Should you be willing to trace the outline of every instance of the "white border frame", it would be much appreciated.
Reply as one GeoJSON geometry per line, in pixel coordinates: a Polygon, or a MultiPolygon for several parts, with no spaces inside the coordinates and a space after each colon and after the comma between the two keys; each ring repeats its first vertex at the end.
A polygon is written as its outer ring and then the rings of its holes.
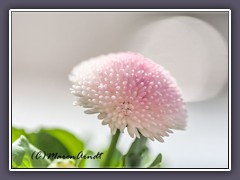
{"type": "Polygon", "coordinates": [[[9,12],[9,171],[231,171],[231,10],[229,9],[10,9],[9,12]],[[172,12],[176,13],[181,12],[194,12],[192,11],[201,12],[228,12],[229,17],[228,22],[228,33],[229,37],[228,42],[228,84],[228,113],[229,119],[228,117],[229,130],[228,135],[229,149],[228,156],[229,164],[229,168],[215,168],[217,169],[211,168],[201,168],[187,169],[189,168],[183,169],[178,168],[166,169],[149,169],[145,168],[137,169],[120,169],[116,168],[110,169],[99,168],[85,169],[87,168],[79,169],[52,169],[48,168],[44,169],[12,169],[11,165],[12,157],[11,149],[12,142],[11,144],[12,124],[12,85],[12,73],[11,69],[12,65],[12,35],[11,31],[12,29],[12,12],[22,12],[24,11],[33,12],[37,11],[44,12],[72,12],[90,12],[88,11],[95,12],[107,12],[111,11],[122,12],[140,12],[138,11],[147,12],[172,12]]]}

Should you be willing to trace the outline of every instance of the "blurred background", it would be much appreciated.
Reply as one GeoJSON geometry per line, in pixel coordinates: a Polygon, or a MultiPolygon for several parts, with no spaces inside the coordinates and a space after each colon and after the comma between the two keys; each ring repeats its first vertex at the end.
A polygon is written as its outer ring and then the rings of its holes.
{"type": "MultiPolygon", "coordinates": [[[[187,131],[176,131],[162,143],[149,141],[152,156],[155,157],[160,151],[163,155],[163,167],[168,168],[228,168],[228,12],[222,12],[86,12],[13,12],[12,17],[12,125],[18,127],[26,129],[31,132],[43,127],[56,127],[65,129],[70,131],[80,138],[87,140],[87,145],[97,152],[104,147],[108,146],[110,135],[110,129],[106,126],[102,126],[95,115],[87,115],[83,113],[85,109],[71,105],[75,98],[70,92],[71,83],[67,79],[72,68],[79,63],[92,57],[112,52],[129,51],[138,52],[160,64],[168,70],[177,81],[182,90],[184,99],[187,103],[189,117],[187,131]]],[[[124,154],[127,150],[128,146],[133,140],[125,131],[119,142],[118,147],[124,154]]]]}

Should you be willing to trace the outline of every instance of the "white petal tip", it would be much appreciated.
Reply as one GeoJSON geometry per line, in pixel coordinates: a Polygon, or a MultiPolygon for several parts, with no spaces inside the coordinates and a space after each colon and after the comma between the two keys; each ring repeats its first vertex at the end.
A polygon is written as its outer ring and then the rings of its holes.
{"type": "Polygon", "coordinates": [[[155,140],[156,138],[159,142],[163,143],[164,142],[163,138],[159,136],[160,137],[155,137],[155,140]]]}

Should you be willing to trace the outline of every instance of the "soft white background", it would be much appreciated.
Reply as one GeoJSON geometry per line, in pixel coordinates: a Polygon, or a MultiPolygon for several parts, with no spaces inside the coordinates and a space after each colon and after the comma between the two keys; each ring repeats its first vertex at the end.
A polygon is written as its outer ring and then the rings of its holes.
{"type": "MultiPolygon", "coordinates": [[[[228,14],[223,12],[165,13],[159,13],[140,12],[136,13],[118,12],[61,12],[13,12],[12,19],[12,124],[17,127],[22,127],[31,132],[42,127],[57,127],[66,129],[78,136],[87,140],[88,146],[97,152],[108,145],[110,134],[108,127],[102,126],[95,115],[85,115],[81,107],[71,106],[74,99],[69,90],[71,85],[68,79],[68,75],[73,67],[80,62],[91,57],[112,52],[127,51],[136,51],[164,66],[176,79],[181,89],[188,108],[188,126],[186,131],[176,131],[162,143],[149,141],[153,158],[160,151],[163,155],[164,168],[227,168],[228,164],[228,94],[227,90],[228,78],[228,14]]],[[[126,132],[120,140],[118,146],[124,154],[133,140],[126,132]]]]}

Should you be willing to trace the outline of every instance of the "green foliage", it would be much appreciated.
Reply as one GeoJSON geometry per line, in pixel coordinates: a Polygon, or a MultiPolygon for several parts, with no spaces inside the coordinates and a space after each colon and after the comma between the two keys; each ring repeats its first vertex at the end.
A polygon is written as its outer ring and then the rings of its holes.
{"type": "MultiPolygon", "coordinates": [[[[87,159],[83,159],[85,158],[81,159],[77,159],[76,162],[76,167],[81,168],[82,168],[86,167],[86,163],[87,159]]],[[[85,153],[86,156],[91,155],[95,154],[94,153],[94,152],[90,150],[86,150],[88,151],[85,153]]]]}
{"type": "Polygon", "coordinates": [[[123,159],[123,163],[124,167],[128,168],[135,167],[141,167],[142,165],[142,159],[143,159],[146,154],[147,156],[147,154],[149,150],[147,146],[146,147],[147,138],[141,135],[141,137],[140,138],[136,138],[135,140],[130,147],[126,155],[124,155],[123,159]]]}
{"type": "Polygon", "coordinates": [[[32,159],[32,154],[35,152],[41,151],[35,147],[29,143],[29,142],[25,136],[21,135],[12,145],[12,167],[15,168],[46,168],[50,163],[51,162],[47,159],[41,159],[41,158],[37,160],[33,158],[32,159]]]}
{"type": "MultiPolygon", "coordinates": [[[[47,154],[52,153],[56,153],[56,152],[60,155],[70,155],[69,152],[65,146],[56,138],[47,133],[44,132],[43,133],[41,129],[40,131],[36,133],[32,133],[27,136],[28,137],[30,142],[35,146],[43,151],[47,154]]],[[[50,159],[53,160],[52,156],[50,159]]]]}
{"type": "Polygon", "coordinates": [[[160,164],[162,160],[162,155],[160,154],[159,153],[155,159],[148,168],[160,168],[160,164]]]}
{"type": "Polygon", "coordinates": [[[16,140],[22,135],[26,136],[26,133],[24,129],[18,129],[14,127],[12,127],[12,143],[16,140]]]}
{"type": "MultiPolygon", "coordinates": [[[[72,134],[64,130],[60,129],[41,129],[37,132],[27,134],[23,129],[18,129],[14,127],[12,129],[12,142],[14,142],[12,145],[12,154],[13,158],[12,167],[15,168],[30,168],[43,167],[39,163],[43,162],[39,159],[33,158],[31,160],[31,155],[33,152],[33,148],[37,152],[41,151],[47,155],[50,153],[56,153],[61,156],[61,155],[77,156],[79,152],[84,150],[85,147],[84,142],[72,134]],[[20,147],[16,146],[20,144],[20,147]]],[[[79,161],[79,167],[84,167],[86,163],[85,164],[86,159],[79,161]]],[[[55,160],[51,155],[50,160],[55,160]]],[[[46,160],[50,163],[47,157],[46,160]]]]}
{"type": "MultiPolygon", "coordinates": [[[[56,159],[52,157],[50,158],[42,158],[36,159],[32,154],[40,151],[44,154],[53,153],[58,153],[58,155],[73,156],[77,157],[79,152],[83,151],[85,155],[95,155],[97,152],[87,149],[84,142],[69,132],[61,129],[47,129],[43,128],[36,132],[28,133],[23,129],[12,127],[12,167],[15,168],[84,168],[89,167],[104,168],[104,163],[106,156],[108,152],[108,149],[101,151],[104,153],[101,159],[94,160],[88,159],[56,159]]],[[[136,138],[129,148],[128,152],[124,156],[116,147],[110,159],[109,166],[107,167],[114,168],[141,168],[146,167],[145,164],[149,164],[150,160],[149,155],[149,150],[147,146],[147,138],[141,135],[140,139],[136,138]]],[[[147,168],[160,168],[160,164],[162,160],[162,155],[158,153],[158,155],[147,168]]]]}
{"type": "Polygon", "coordinates": [[[85,145],[83,141],[77,138],[77,137],[70,133],[64,130],[58,129],[44,129],[40,132],[47,133],[54,137],[62,143],[67,149],[71,156],[72,155],[77,156],[77,154],[85,149],[85,145]]]}
{"type": "MultiPolygon", "coordinates": [[[[123,154],[116,148],[114,152],[113,153],[113,157],[112,155],[111,160],[109,164],[109,167],[122,168],[123,166],[123,154]]],[[[101,156],[104,157],[100,160],[100,164],[102,168],[105,161],[106,156],[101,156]]],[[[102,152],[104,152],[104,154],[107,154],[108,151],[106,150],[102,152]]]]}
{"type": "Polygon", "coordinates": [[[58,155],[66,155],[77,156],[79,152],[84,150],[85,147],[84,142],[72,134],[64,130],[58,129],[41,129],[40,131],[36,133],[32,133],[28,135],[29,141],[34,145],[40,149],[47,153],[55,153],[57,149],[58,155]]]}

